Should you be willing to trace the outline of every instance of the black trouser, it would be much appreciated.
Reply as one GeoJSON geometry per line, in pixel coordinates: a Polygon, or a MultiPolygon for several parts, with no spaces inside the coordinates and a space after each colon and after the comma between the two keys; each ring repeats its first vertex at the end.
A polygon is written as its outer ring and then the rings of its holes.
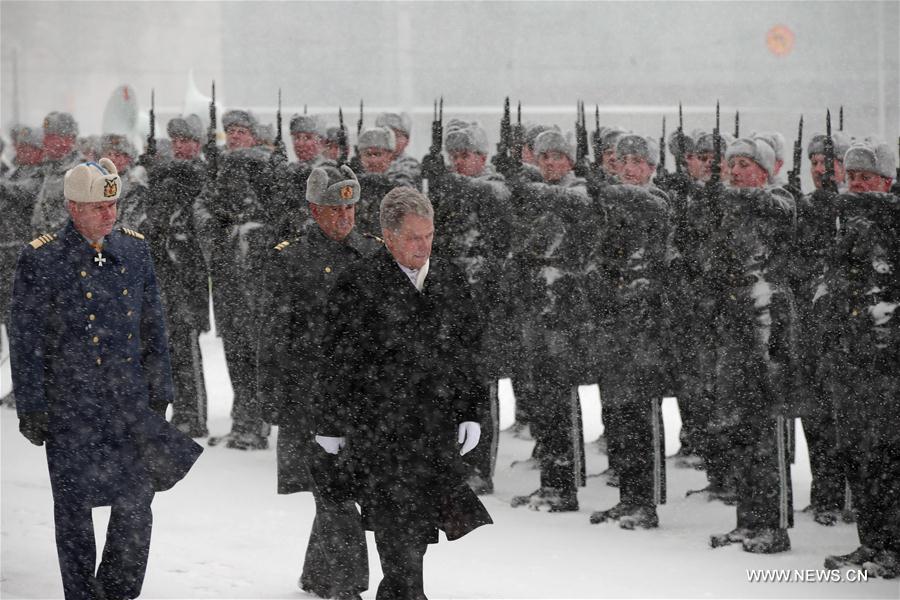
{"type": "Polygon", "coordinates": [[[254,433],[267,435],[269,429],[263,420],[256,394],[256,367],[257,331],[252,306],[246,300],[241,289],[245,282],[230,280],[226,277],[227,271],[217,277],[213,276],[213,301],[217,333],[222,339],[229,377],[233,388],[232,425],[232,433],[254,433]]]}
{"type": "MultiPolygon", "coordinates": [[[[847,486],[845,478],[845,467],[838,447],[837,432],[833,414],[829,407],[823,406],[813,414],[802,418],[802,424],[807,443],[812,476],[811,489],[811,505],[820,510],[840,510],[847,507],[847,486]]],[[[827,402],[830,406],[830,399],[823,398],[821,402],[827,402]]]]}
{"type": "Polygon", "coordinates": [[[428,545],[419,535],[405,531],[401,524],[396,528],[384,530],[376,529],[374,533],[376,545],[384,577],[377,588],[376,600],[425,600],[423,577],[423,560],[428,545]]]}
{"type": "Polygon", "coordinates": [[[559,489],[564,494],[575,493],[578,486],[585,484],[584,448],[581,411],[577,388],[560,377],[557,361],[548,359],[543,362],[536,362],[533,379],[534,401],[529,403],[532,409],[531,433],[540,449],[539,459],[541,475],[541,486],[559,489]]]}
{"type": "Polygon", "coordinates": [[[650,507],[665,503],[665,440],[661,411],[661,399],[653,396],[653,392],[648,390],[618,388],[613,391],[608,385],[606,389],[601,388],[601,401],[604,406],[604,413],[609,412],[607,438],[610,466],[614,468],[619,476],[620,500],[623,504],[650,507]]]}
{"type": "Polygon", "coordinates": [[[463,461],[467,466],[471,475],[478,475],[487,482],[492,483],[496,463],[499,439],[499,408],[497,388],[497,381],[493,380],[485,389],[488,395],[489,406],[480,419],[481,436],[478,445],[463,457],[463,461]]]}
{"type": "Polygon", "coordinates": [[[841,378],[831,389],[837,404],[837,428],[841,451],[857,514],[857,525],[860,543],[877,550],[885,549],[900,552],[900,427],[900,405],[898,399],[900,376],[880,373],[873,369],[846,368],[846,373],[837,374],[841,378]]]}
{"type": "Polygon", "coordinates": [[[207,429],[207,400],[200,348],[198,338],[200,333],[185,322],[169,319],[169,346],[175,394],[173,405],[172,423],[176,425],[184,424],[196,431],[207,429]]]}
{"type": "Polygon", "coordinates": [[[738,495],[737,516],[737,527],[753,529],[785,529],[793,526],[792,493],[790,467],[787,449],[787,421],[783,416],[773,417],[766,414],[746,415],[731,432],[732,455],[738,495]]]}
{"type": "Polygon", "coordinates": [[[353,500],[333,500],[325,496],[314,486],[313,491],[316,507],[316,512],[307,547],[301,578],[301,587],[323,597],[333,597],[345,592],[360,593],[368,588],[368,559],[365,535],[358,510],[353,500]]]}
{"type": "Polygon", "coordinates": [[[140,594],[146,569],[151,537],[152,521],[151,503],[153,498],[152,490],[139,491],[125,490],[112,506],[101,562],[95,573],[96,551],[91,507],[66,501],[55,502],[54,511],[57,548],[66,600],[80,600],[136,598],[140,594]]]}

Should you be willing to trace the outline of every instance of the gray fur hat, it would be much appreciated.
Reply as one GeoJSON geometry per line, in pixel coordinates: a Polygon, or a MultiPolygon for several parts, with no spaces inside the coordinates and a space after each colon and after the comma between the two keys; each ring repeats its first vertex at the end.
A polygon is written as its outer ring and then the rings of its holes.
{"type": "Polygon", "coordinates": [[[323,136],[324,131],[324,127],[319,117],[314,115],[296,114],[291,117],[290,126],[290,134],[301,133],[310,133],[323,136]]]}
{"type": "Polygon", "coordinates": [[[176,137],[198,141],[202,141],[203,135],[203,127],[199,116],[195,114],[191,114],[186,116],[180,116],[170,119],[167,125],[167,133],[170,139],[176,137]]]}
{"type": "Polygon", "coordinates": [[[534,149],[535,142],[538,136],[546,131],[560,131],[559,127],[555,125],[551,126],[540,124],[531,125],[525,126],[525,130],[524,145],[534,149]]]}
{"type": "Polygon", "coordinates": [[[330,166],[318,167],[313,169],[307,181],[306,198],[308,202],[324,206],[345,206],[357,203],[360,197],[360,187],[357,177],[351,168],[343,164],[340,169],[330,166]]]}
{"type": "Polygon", "coordinates": [[[230,127],[235,125],[245,127],[252,131],[256,125],[257,121],[250,111],[234,109],[226,112],[222,117],[222,124],[223,130],[227,130],[230,127]]]}
{"type": "Polygon", "coordinates": [[[617,157],[624,157],[628,155],[635,155],[641,157],[649,164],[654,166],[658,164],[659,154],[659,145],[654,138],[642,136],[637,134],[625,134],[620,137],[616,145],[616,153],[617,157]]]}
{"type": "Polygon", "coordinates": [[[868,138],[850,146],[843,158],[845,171],[863,171],[872,172],[889,179],[893,179],[896,173],[897,159],[890,144],[868,138]]]}
{"type": "Polygon", "coordinates": [[[575,145],[570,139],[557,129],[548,129],[537,136],[534,142],[533,149],[535,155],[537,156],[544,153],[556,151],[565,154],[574,164],[575,160],[575,145]]]}
{"type": "Polygon", "coordinates": [[[331,126],[326,129],[324,138],[329,142],[334,143],[339,143],[340,126],[331,126]]]}
{"type": "Polygon", "coordinates": [[[412,122],[410,116],[404,112],[398,113],[382,113],[377,116],[375,122],[375,126],[389,128],[402,133],[409,137],[411,133],[412,122]]]}
{"type": "Polygon", "coordinates": [[[137,157],[137,152],[131,141],[125,136],[117,134],[103,134],[100,139],[100,155],[106,155],[111,152],[116,152],[128,155],[133,159],[137,157]]]}
{"type": "MultiPolygon", "coordinates": [[[[714,152],[715,137],[713,133],[705,133],[705,132],[696,138],[694,148],[694,153],[710,153],[714,152]]],[[[719,137],[720,139],[720,151],[724,154],[728,146],[734,139],[730,134],[720,131],[719,137]]]]}
{"type": "Polygon", "coordinates": [[[755,162],[765,170],[771,179],[774,175],[775,152],[770,143],[760,138],[740,138],[730,143],[725,154],[726,161],[730,161],[731,158],[737,156],[744,156],[749,158],[755,162]]]}
{"type": "Polygon", "coordinates": [[[484,155],[488,155],[488,144],[487,135],[483,127],[477,122],[468,123],[459,121],[457,125],[452,127],[448,123],[448,129],[445,139],[445,148],[448,153],[468,151],[484,155]]]}
{"type": "Polygon", "coordinates": [[[375,127],[364,130],[360,135],[357,142],[357,146],[361,152],[368,148],[379,148],[394,151],[396,148],[396,138],[392,129],[385,127],[375,127]]]}
{"type": "Polygon", "coordinates": [[[784,136],[779,132],[772,131],[770,132],[762,132],[751,134],[751,137],[764,140],[771,146],[774,152],[776,161],[784,161],[785,155],[786,142],[784,136]]]}
{"type": "Polygon", "coordinates": [[[603,127],[600,131],[600,139],[599,144],[601,153],[610,150],[614,150],[620,137],[626,133],[625,130],[615,126],[611,127],[603,127]]]}
{"type": "Polygon", "coordinates": [[[53,111],[46,116],[43,122],[43,127],[44,135],[52,134],[64,136],[77,136],[78,132],[78,126],[75,120],[70,113],[53,111]]]}
{"type": "Polygon", "coordinates": [[[16,126],[11,131],[11,138],[14,145],[25,145],[37,148],[43,147],[43,130],[35,127],[25,126],[16,126]]]}
{"type": "MultiPolygon", "coordinates": [[[[684,149],[685,153],[697,153],[696,146],[697,139],[705,133],[699,129],[693,129],[690,133],[684,132],[684,149]]],[[[667,143],[667,148],[672,155],[677,157],[679,153],[678,142],[677,129],[669,135],[667,143]]]]}
{"type": "MultiPolygon", "coordinates": [[[[834,148],[834,155],[836,160],[842,161],[853,140],[849,136],[842,132],[835,132],[831,135],[834,148]]],[[[813,135],[810,139],[807,150],[807,154],[809,158],[816,154],[824,154],[825,150],[825,143],[827,136],[821,132],[813,135]]]]}

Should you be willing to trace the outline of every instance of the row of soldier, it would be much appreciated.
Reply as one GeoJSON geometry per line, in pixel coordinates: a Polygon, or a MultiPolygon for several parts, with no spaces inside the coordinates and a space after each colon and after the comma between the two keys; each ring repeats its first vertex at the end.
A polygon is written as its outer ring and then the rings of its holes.
{"type": "MultiPolygon", "coordinates": [[[[435,210],[435,249],[462,267],[474,289],[486,342],[480,355],[489,402],[484,411],[485,440],[472,455],[472,485],[480,492],[491,492],[497,439],[496,379],[511,376],[522,418],[530,425],[542,482],[537,492],[513,498],[513,504],[559,511],[578,510],[577,488],[586,483],[577,385],[599,383],[611,473],[620,488],[620,504],[591,514],[591,523],[615,520],[624,528],[658,526],[657,505],[665,501],[665,463],[660,406],[662,396],[677,395],[683,423],[681,454],[699,457],[710,481],[705,495],[737,506],[737,528],[711,538],[712,546],[737,543],[750,552],[777,552],[790,548],[790,424],[802,417],[813,471],[812,514],[823,525],[857,517],[861,547],[827,564],[868,564],[883,574],[896,573],[900,530],[896,432],[897,330],[895,321],[898,198],[894,187],[896,157],[886,144],[834,134],[813,136],[806,149],[815,190],[803,195],[795,182],[779,187],[786,156],[783,136],[770,132],[736,139],[717,131],[675,132],[668,142],[678,168],[666,173],[656,139],[609,127],[594,131],[592,162],[580,140],[551,125],[519,128],[519,148],[505,144],[490,162],[486,131],[477,123],[436,119],[431,152],[420,163],[404,153],[412,129],[406,115],[386,114],[357,136],[355,156],[347,161],[346,136],[312,116],[294,115],[289,126],[297,161],[273,160],[273,135],[249,111],[233,110],[222,117],[227,144],[213,177],[203,163],[204,131],[196,115],[174,118],[166,126],[172,147],[147,161],[123,136],[102,135],[99,152],[117,163],[127,195],[120,200],[120,222],[148,234],[166,307],[176,387],[173,423],[193,437],[207,436],[205,394],[197,335],[208,326],[208,281],[234,393],[232,432],[208,442],[243,449],[267,448],[270,424],[303,430],[283,372],[293,372],[279,358],[289,320],[302,330],[309,370],[315,368],[317,313],[336,274],[377,245],[379,200],[393,187],[426,185],[435,210]],[[362,193],[350,219],[308,199],[307,180],[315,167],[325,167],[330,181],[347,176],[335,168],[345,161],[352,165],[362,193]],[[320,243],[327,239],[345,241],[338,251],[320,243]],[[285,302],[301,296],[303,309],[285,302]]],[[[40,129],[22,128],[15,131],[16,166],[4,181],[3,202],[7,216],[3,284],[8,286],[11,257],[29,234],[55,231],[63,223],[61,174],[80,160],[75,120],[65,113],[50,113],[40,129]]],[[[296,448],[286,434],[279,438],[280,492],[304,486],[289,465],[296,448]]]]}

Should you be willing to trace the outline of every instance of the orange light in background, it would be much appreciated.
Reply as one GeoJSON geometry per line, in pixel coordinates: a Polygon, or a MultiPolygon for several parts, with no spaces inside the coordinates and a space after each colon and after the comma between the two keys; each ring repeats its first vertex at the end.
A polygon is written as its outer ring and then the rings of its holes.
{"type": "Polygon", "coordinates": [[[776,25],[769,30],[766,35],[766,44],[769,50],[776,56],[785,56],[791,52],[794,46],[795,40],[795,34],[791,29],[783,25],[776,25]]]}

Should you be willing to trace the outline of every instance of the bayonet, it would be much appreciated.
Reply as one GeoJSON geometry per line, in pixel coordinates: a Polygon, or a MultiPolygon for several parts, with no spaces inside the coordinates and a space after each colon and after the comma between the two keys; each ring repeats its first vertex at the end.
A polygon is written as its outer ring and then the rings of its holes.
{"type": "Polygon", "coordinates": [[[825,171],[822,186],[824,190],[837,193],[837,188],[835,180],[835,160],[830,111],[831,110],[827,109],[826,116],[826,136],[824,145],[825,171]]]}

